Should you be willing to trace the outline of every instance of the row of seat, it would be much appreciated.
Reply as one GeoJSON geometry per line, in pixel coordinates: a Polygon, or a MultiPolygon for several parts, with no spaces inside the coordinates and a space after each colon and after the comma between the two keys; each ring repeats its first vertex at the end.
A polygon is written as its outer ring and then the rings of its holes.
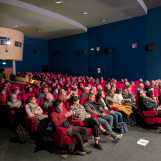
{"type": "MultiPolygon", "coordinates": [[[[13,83],[4,82],[2,81],[0,85],[1,85],[0,101],[1,104],[6,105],[8,100],[11,93],[17,89],[21,91],[20,99],[22,100],[23,104],[24,105],[25,105],[27,101],[31,96],[35,96],[38,97],[38,101],[38,103],[41,107],[44,103],[44,99],[38,96],[41,92],[40,84],[32,85],[25,84],[13,83]],[[30,87],[32,87],[32,91],[30,91],[30,87]]],[[[87,78],[83,77],[73,77],[59,74],[45,73],[32,73],[33,79],[37,78],[42,82],[46,82],[44,83],[48,84],[48,88],[54,84],[62,86],[61,82],[63,79],[67,80],[63,82],[68,82],[70,79],[74,85],[68,88],[74,88],[75,85],[78,85],[76,82],[78,81],[80,87],[80,83],[82,83],[84,87],[85,86],[96,86],[97,88],[101,85],[104,89],[106,87],[107,81],[101,78],[100,80],[88,77],[87,78]],[[45,81],[41,80],[45,78],[45,81]],[[73,78],[74,80],[71,79],[73,78]]],[[[56,133],[53,135],[49,134],[56,139],[54,139],[57,145],[72,145],[74,141],[74,139],[68,135],[67,130],[66,128],[61,127],[57,128],[56,133]]],[[[157,117],[157,111],[153,110],[151,111],[143,111],[139,109],[137,111],[142,119],[143,119],[144,123],[153,124],[161,124],[161,118],[157,117]]],[[[26,119],[25,117],[26,125],[31,133],[33,133],[38,130],[37,129],[38,123],[37,125],[37,120],[34,118],[30,119],[26,117],[26,119]]],[[[144,83],[140,80],[133,82],[129,85],[131,85],[131,90],[132,94],[136,96],[138,102],[137,94],[137,90],[141,87],[139,86],[144,83]]],[[[111,82],[114,81],[116,84],[116,88],[119,89],[124,89],[126,86],[127,80],[121,81],[111,80],[111,82]]],[[[156,87],[154,90],[154,95],[158,97],[160,96],[160,87],[156,87]]],[[[73,125],[82,126],[84,126],[84,123],[80,121],[72,121],[73,125]]],[[[92,134],[92,130],[88,128],[88,135],[91,136],[92,134]]],[[[82,100],[81,104],[85,104],[85,100],[82,100]]]]}

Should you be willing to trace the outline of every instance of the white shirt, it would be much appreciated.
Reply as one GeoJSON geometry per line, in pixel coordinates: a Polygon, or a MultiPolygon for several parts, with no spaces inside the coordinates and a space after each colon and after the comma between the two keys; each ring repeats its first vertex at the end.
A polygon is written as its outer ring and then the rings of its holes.
{"type": "Polygon", "coordinates": [[[123,98],[122,94],[114,94],[113,101],[113,102],[121,104],[123,100],[123,98]]]}

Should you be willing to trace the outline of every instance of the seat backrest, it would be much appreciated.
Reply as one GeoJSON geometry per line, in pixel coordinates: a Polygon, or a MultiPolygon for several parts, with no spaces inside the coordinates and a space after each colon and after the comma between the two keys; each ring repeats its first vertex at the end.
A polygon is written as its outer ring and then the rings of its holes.
{"type": "Polygon", "coordinates": [[[6,94],[0,94],[0,104],[2,105],[6,105],[8,100],[8,95],[6,94]]]}

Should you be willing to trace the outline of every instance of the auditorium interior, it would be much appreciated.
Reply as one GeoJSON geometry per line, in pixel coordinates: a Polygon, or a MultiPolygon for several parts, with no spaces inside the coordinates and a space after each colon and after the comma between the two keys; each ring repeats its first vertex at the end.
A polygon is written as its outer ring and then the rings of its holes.
{"type": "Polygon", "coordinates": [[[80,161],[86,160],[93,161],[155,161],[160,160],[161,156],[161,20],[161,0],[43,0],[0,0],[0,161],[61,161],[59,160],[80,161]]]}

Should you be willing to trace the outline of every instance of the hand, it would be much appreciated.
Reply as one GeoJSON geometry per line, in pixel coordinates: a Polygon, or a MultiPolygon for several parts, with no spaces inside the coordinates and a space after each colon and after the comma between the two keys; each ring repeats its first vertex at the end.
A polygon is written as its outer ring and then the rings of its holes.
{"type": "Polygon", "coordinates": [[[108,113],[103,113],[103,116],[106,116],[107,114],[108,113]]]}
{"type": "Polygon", "coordinates": [[[40,111],[36,110],[38,111],[35,111],[36,116],[37,115],[40,114],[40,111]]]}
{"type": "Polygon", "coordinates": [[[161,109],[160,105],[157,109],[157,110],[161,110],[161,109]]]}
{"type": "Polygon", "coordinates": [[[30,114],[29,118],[32,118],[36,116],[34,114],[30,114]]]}
{"type": "Polygon", "coordinates": [[[91,115],[89,114],[86,116],[89,118],[91,118],[91,115]]]}
{"type": "Polygon", "coordinates": [[[67,118],[73,115],[72,111],[70,111],[66,113],[65,116],[67,118]]]}

